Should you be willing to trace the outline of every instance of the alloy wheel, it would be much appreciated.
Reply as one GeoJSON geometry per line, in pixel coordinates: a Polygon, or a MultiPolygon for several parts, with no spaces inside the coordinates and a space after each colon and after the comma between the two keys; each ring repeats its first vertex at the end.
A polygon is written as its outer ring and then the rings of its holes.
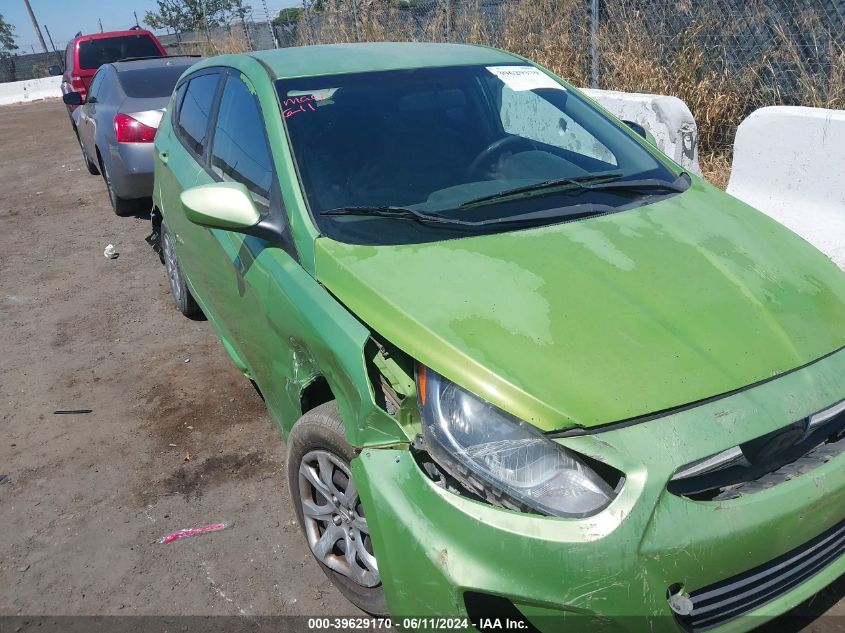
{"type": "Polygon", "coordinates": [[[182,299],[182,286],[179,279],[179,271],[175,253],[169,232],[163,231],[162,240],[162,247],[168,279],[172,293],[178,305],[182,299]]]}
{"type": "Polygon", "coordinates": [[[348,466],[341,458],[325,450],[309,451],[302,459],[299,468],[299,491],[306,535],[310,547],[315,556],[327,567],[364,587],[374,587],[380,583],[380,578],[367,523],[354,481],[348,466]]]}

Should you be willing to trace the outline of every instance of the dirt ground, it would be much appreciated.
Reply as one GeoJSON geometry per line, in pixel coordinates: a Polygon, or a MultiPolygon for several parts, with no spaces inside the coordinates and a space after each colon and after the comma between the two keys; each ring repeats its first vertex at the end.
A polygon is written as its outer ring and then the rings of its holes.
{"type": "MultiPolygon", "coordinates": [[[[309,553],[290,506],[284,472],[284,444],[250,383],[235,370],[207,322],[186,320],[173,308],[163,268],[143,238],[150,232],[148,217],[120,218],[111,213],[102,179],[86,172],[62,105],[56,101],[0,108],[0,471],[9,478],[0,487],[0,615],[119,615],[142,614],[193,615],[361,615],[326,580],[309,553]],[[232,521],[231,529],[160,546],[154,539],[170,531],[217,521],[232,521]],[[121,253],[114,261],[102,256],[109,242],[121,253]],[[59,415],[56,410],[92,409],[90,413],[59,415]]],[[[841,579],[801,611],[841,616],[815,619],[805,631],[845,631],[845,577],[841,579]]],[[[769,629],[797,628],[780,622],[769,629]]]]}
{"type": "Polygon", "coordinates": [[[207,322],[184,319],[173,307],[163,267],[143,238],[150,233],[149,217],[119,218],[111,212],[102,178],[88,175],[61,102],[0,107],[0,472],[11,480],[0,487],[0,614],[360,614],[327,581],[311,557],[290,507],[284,470],[285,445],[250,383],[234,368],[207,322]],[[153,544],[156,538],[171,531],[218,521],[232,521],[231,529],[165,545],[153,544]],[[112,242],[120,254],[116,260],[105,259],[103,249],[112,242]],[[92,409],[88,414],[55,415],[54,410],[92,409]]]}

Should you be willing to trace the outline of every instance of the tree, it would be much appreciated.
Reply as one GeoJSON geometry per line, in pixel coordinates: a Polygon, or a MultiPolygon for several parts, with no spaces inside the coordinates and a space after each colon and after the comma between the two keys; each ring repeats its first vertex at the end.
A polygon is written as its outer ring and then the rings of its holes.
{"type": "Polygon", "coordinates": [[[235,18],[241,18],[249,13],[249,9],[243,5],[243,0],[157,0],[158,12],[149,11],[145,14],[144,22],[153,29],[170,29],[178,33],[193,31],[203,31],[225,25],[235,18]]]}
{"type": "Polygon", "coordinates": [[[14,32],[15,27],[4,20],[2,14],[0,14],[0,57],[6,57],[10,55],[11,51],[17,50],[18,46],[14,42],[15,37],[14,32]]]}
{"type": "Polygon", "coordinates": [[[276,25],[283,25],[297,22],[300,16],[305,10],[301,7],[288,7],[280,10],[277,16],[271,21],[276,25]]]}

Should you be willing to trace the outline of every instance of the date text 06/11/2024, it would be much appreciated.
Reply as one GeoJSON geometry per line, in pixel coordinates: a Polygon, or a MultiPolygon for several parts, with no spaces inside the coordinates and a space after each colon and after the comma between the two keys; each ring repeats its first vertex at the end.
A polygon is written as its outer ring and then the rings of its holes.
{"type": "Polygon", "coordinates": [[[468,630],[475,628],[484,631],[512,630],[517,631],[527,628],[528,624],[524,620],[498,617],[481,618],[478,622],[471,621],[467,618],[431,617],[406,617],[394,622],[391,618],[369,617],[355,617],[351,618],[309,618],[307,625],[310,630],[339,630],[343,631],[364,630],[386,630],[394,627],[406,630],[468,630]]]}

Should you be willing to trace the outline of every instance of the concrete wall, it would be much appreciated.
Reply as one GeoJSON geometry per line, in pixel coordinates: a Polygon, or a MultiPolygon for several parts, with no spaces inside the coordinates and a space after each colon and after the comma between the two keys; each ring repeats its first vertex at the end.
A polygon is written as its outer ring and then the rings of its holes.
{"type": "Polygon", "coordinates": [[[827,255],[845,271],[845,111],[814,108],[781,106],[762,108],[754,112],[739,125],[735,140],[733,165],[727,192],[764,212],[807,240],[827,255]]]}
{"type": "Polygon", "coordinates": [[[687,105],[681,100],[675,97],[662,95],[620,92],[584,88],[583,92],[593,99],[618,118],[635,122],[646,128],[655,138],[657,146],[671,158],[688,170],[701,176],[698,160],[698,137],[696,123],[687,105]]]}
{"type": "Polygon", "coordinates": [[[62,94],[60,89],[61,81],[61,76],[54,76],[45,78],[14,82],[0,83],[0,105],[4,105],[48,98],[61,98],[62,94]]]}

